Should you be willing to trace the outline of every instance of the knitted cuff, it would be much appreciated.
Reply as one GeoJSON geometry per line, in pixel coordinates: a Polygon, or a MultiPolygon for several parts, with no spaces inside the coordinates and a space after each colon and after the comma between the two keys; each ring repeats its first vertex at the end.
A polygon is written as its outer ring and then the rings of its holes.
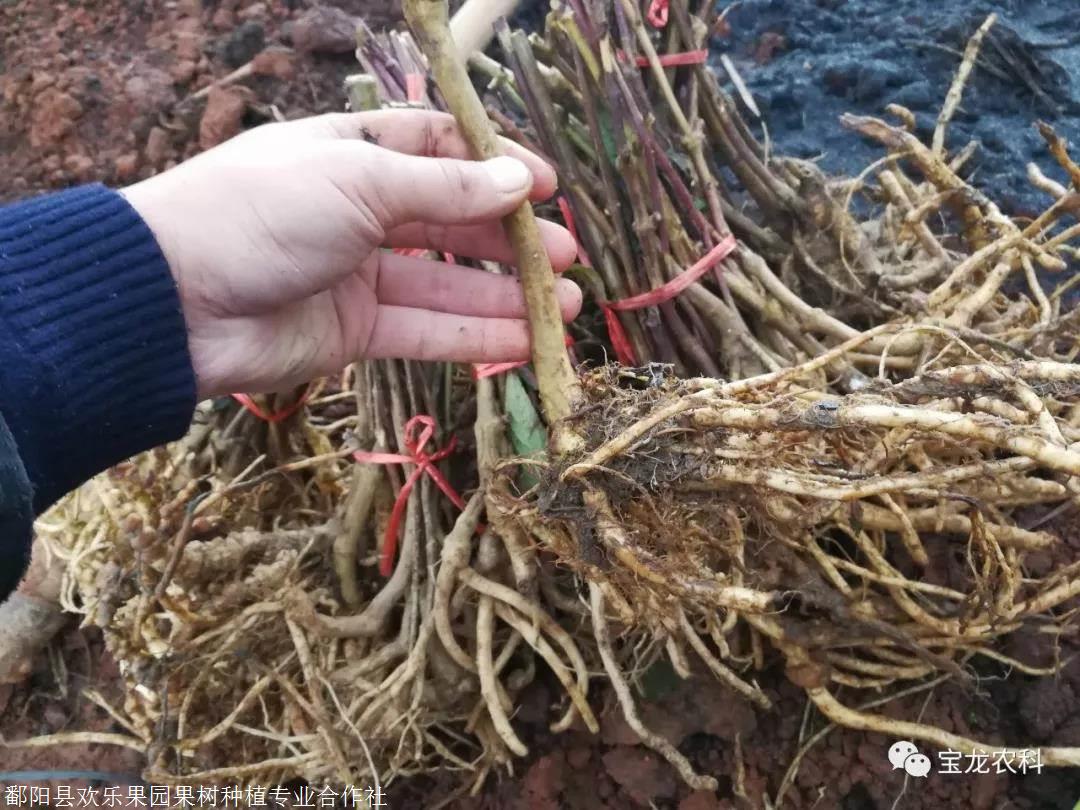
{"type": "Polygon", "coordinates": [[[16,440],[26,470],[35,489],[34,507],[37,513],[89,477],[138,452],[184,435],[195,405],[196,387],[187,344],[187,333],[174,280],[150,229],[120,194],[94,184],[41,197],[0,209],[0,408],[16,440]]]}

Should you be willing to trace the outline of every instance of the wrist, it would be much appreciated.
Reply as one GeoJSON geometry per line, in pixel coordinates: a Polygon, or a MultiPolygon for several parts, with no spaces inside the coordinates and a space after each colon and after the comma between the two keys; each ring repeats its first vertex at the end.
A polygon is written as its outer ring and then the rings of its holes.
{"type": "MultiPolygon", "coordinates": [[[[176,289],[181,309],[183,309],[183,299],[182,288],[183,278],[180,248],[172,237],[169,225],[169,210],[167,190],[161,188],[161,181],[166,178],[162,174],[117,191],[137,214],[151,234],[164,260],[166,267],[176,289]]],[[[173,217],[180,215],[180,211],[173,211],[173,217]]]]}

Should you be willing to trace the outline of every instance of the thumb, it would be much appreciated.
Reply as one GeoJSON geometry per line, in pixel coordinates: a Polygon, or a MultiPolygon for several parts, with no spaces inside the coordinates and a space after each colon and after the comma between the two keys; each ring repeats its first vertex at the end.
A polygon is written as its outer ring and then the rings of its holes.
{"type": "Polygon", "coordinates": [[[339,184],[353,199],[360,209],[370,212],[385,232],[411,221],[442,225],[467,225],[494,220],[511,212],[526,200],[534,180],[532,173],[522,161],[506,156],[480,161],[415,156],[348,142],[340,142],[347,152],[356,153],[355,158],[339,163],[335,173],[348,173],[349,182],[339,184]]]}

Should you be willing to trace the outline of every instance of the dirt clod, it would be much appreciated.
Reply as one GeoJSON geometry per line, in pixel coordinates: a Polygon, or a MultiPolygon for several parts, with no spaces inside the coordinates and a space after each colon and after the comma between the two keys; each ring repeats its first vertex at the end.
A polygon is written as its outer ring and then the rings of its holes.
{"type": "Polygon", "coordinates": [[[606,771],[611,777],[633,801],[642,806],[648,806],[651,800],[673,797],[676,791],[675,774],[667,764],[655,754],[639,747],[617,746],[603,755],[602,761],[606,771]]]}
{"type": "Polygon", "coordinates": [[[34,94],[33,110],[29,135],[30,145],[38,148],[57,144],[74,130],[77,121],[83,112],[83,107],[72,95],[54,88],[50,80],[39,92],[34,94]]]}
{"type": "Polygon", "coordinates": [[[678,806],[678,810],[725,810],[731,805],[718,799],[714,793],[706,791],[695,791],[682,799],[678,806]]]}
{"type": "Polygon", "coordinates": [[[232,68],[237,68],[251,60],[254,56],[262,50],[265,44],[265,31],[263,25],[251,18],[241,24],[219,42],[218,51],[223,61],[232,68]]]}
{"type": "Polygon", "coordinates": [[[564,779],[565,761],[561,753],[553,753],[538,758],[530,767],[523,778],[522,797],[528,810],[560,810],[559,797],[564,788],[564,779]]]}
{"type": "Polygon", "coordinates": [[[1041,679],[1028,685],[1021,695],[1019,703],[1025,727],[1036,741],[1048,741],[1059,724],[1068,717],[1077,705],[1075,693],[1068,684],[1056,679],[1041,679]]]}
{"type": "Polygon", "coordinates": [[[289,32],[293,45],[302,52],[338,54],[351,52],[356,46],[356,29],[357,19],[341,9],[333,6],[316,5],[309,9],[291,25],[289,32]]]}
{"type": "Polygon", "coordinates": [[[199,125],[199,144],[201,148],[208,149],[232,137],[240,132],[242,119],[246,110],[250,95],[237,88],[213,88],[208,95],[206,106],[199,125]]]}
{"type": "Polygon", "coordinates": [[[295,55],[291,50],[282,48],[269,48],[255,55],[252,65],[253,72],[262,76],[271,76],[283,80],[290,80],[295,74],[296,70],[295,55]]]}

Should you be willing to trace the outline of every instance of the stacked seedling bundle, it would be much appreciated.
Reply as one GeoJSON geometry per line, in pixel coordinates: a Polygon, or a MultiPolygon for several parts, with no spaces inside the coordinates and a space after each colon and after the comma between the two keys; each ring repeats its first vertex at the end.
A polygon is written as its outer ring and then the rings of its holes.
{"type": "MultiPolygon", "coordinates": [[[[535,340],[533,371],[490,375],[401,363],[364,363],[259,417],[233,406],[209,408],[187,441],[135,461],[87,487],[42,528],[72,562],[67,603],[104,629],[129,686],[126,706],[110,708],[132,735],[112,740],[149,750],[155,779],[343,781],[444,766],[485,772],[527,750],[512,724],[516,696],[546,666],[566,690],[552,728],[597,727],[588,699],[589,671],[604,670],[632,727],[697,787],[716,784],[638,719],[630,684],[660,654],[682,675],[700,666],[764,711],[771,703],[754,675],[778,654],[817,708],[832,721],[968,751],[981,744],[925,724],[898,722],[849,708],[836,695],[841,686],[876,697],[946,676],[967,682],[989,661],[1033,674],[1053,675],[1002,653],[1003,635],[1069,633],[1080,571],[1049,526],[1080,494],[1077,320],[1039,280],[1073,259],[1080,173],[1051,129],[1043,131],[1074,187],[1032,174],[1053,199],[1032,221],[1014,222],[961,177],[971,149],[948,155],[944,136],[978,45],[977,34],[927,147],[903,108],[889,110],[899,123],[851,118],[845,124],[888,150],[861,178],[834,182],[809,163],[770,155],[702,59],[710,21],[679,0],[644,11],[631,0],[578,1],[551,12],[544,39],[500,30],[504,62],[472,58],[490,104],[485,112],[444,34],[445,6],[437,0],[409,0],[405,8],[418,38],[362,36],[359,54],[370,78],[352,83],[354,103],[445,103],[482,158],[499,150],[490,123],[548,155],[561,169],[561,210],[583,244],[580,277],[598,306],[572,334],[581,355],[653,365],[577,373],[568,358],[547,267],[528,208],[509,217],[535,340]],[[458,514],[422,461],[426,453],[458,492],[475,493],[458,514]],[[438,456],[449,440],[436,429],[421,448],[421,429],[440,424],[467,439],[450,458],[438,456]],[[1041,578],[1025,572],[1025,554],[1049,551],[1056,564],[1041,578]],[[533,374],[548,428],[547,447],[526,386],[533,374]],[[374,561],[395,559],[386,534],[401,537],[390,579],[377,576],[374,561]],[[430,61],[439,92],[425,82],[420,49],[430,61]]],[[[1080,750],[1042,749],[1044,763],[1077,764],[1080,750]]]]}
{"type": "MultiPolygon", "coordinates": [[[[678,672],[687,672],[691,653],[729,687],[764,707],[769,699],[741,670],[772,645],[818,709],[833,721],[968,751],[985,746],[926,724],[895,722],[846,708],[834,695],[838,687],[880,691],[945,674],[968,681],[981,657],[1035,672],[1001,653],[999,639],[1010,632],[1071,633],[1069,602],[1080,590],[1076,566],[1055,535],[1038,529],[1031,505],[1070,508],[1080,490],[1075,319],[1040,287],[1039,271],[1065,270],[1079,227],[1065,225],[1078,199],[1073,191],[1043,182],[1056,198],[1033,222],[1015,223],[958,174],[971,149],[947,157],[944,136],[988,21],[976,32],[926,147],[908,110],[892,108],[900,124],[850,117],[843,123],[886,146],[890,153],[856,180],[833,186],[810,163],[769,157],[700,60],[704,26],[683,3],[671,3],[663,58],[634,1],[582,2],[551,12],[545,42],[501,31],[508,70],[490,65],[494,91],[558,165],[585,251],[599,271],[599,305],[609,313],[627,292],[660,308],[623,324],[637,355],[708,375],[717,365],[730,382],[709,375],[687,380],[604,369],[578,382],[566,362],[552,295],[538,288],[551,271],[519,251],[523,284],[538,289],[529,301],[539,390],[550,425],[549,462],[539,485],[520,493],[508,468],[488,488],[488,516],[497,525],[512,525],[580,574],[588,589],[596,646],[631,726],[697,786],[716,784],[640,723],[611,635],[610,621],[663,642],[678,672]],[[1043,579],[1027,576],[1024,554],[1055,549],[1061,563],[1043,579]],[[934,581],[934,560],[963,559],[963,575],[947,584],[934,581]],[[664,298],[710,261],[722,268],[714,283],[697,274],[676,305],[664,298]],[[869,221],[858,224],[850,211],[856,194],[869,221]],[[724,256],[731,231],[739,238],[738,250],[724,256]]],[[[494,137],[445,37],[445,7],[437,0],[411,0],[405,9],[449,106],[481,158],[494,153],[494,137]]],[[[1075,182],[1078,172],[1053,132],[1042,127],[1053,153],[1075,182]]],[[[525,216],[506,225],[517,245],[528,246],[532,227],[525,216]]],[[[1076,764],[1080,749],[1043,749],[1048,763],[1076,764]]]]}
{"type": "MultiPolygon", "coordinates": [[[[402,760],[417,768],[430,761],[444,766],[454,759],[430,724],[444,721],[461,696],[440,694],[434,719],[422,699],[424,663],[410,657],[426,624],[440,549],[451,520],[431,476],[422,476],[405,496],[396,566],[386,579],[377,573],[379,546],[411,464],[356,464],[354,451],[411,455],[425,425],[409,422],[411,414],[439,413],[436,397],[456,382],[439,368],[387,361],[356,365],[340,379],[321,381],[309,392],[239,405],[220,402],[200,409],[190,436],[175,446],[148,453],[92,482],[41,528],[71,561],[67,605],[103,629],[125,680],[125,705],[107,708],[130,735],[98,735],[98,739],[147,751],[153,780],[260,784],[303,776],[315,784],[371,784],[371,772],[385,776],[402,760]],[[398,758],[393,753],[399,742],[408,749],[398,758]]],[[[433,453],[447,438],[436,432],[426,450],[433,453]]]]}
{"type": "MultiPolygon", "coordinates": [[[[476,493],[466,502],[458,492],[475,492],[502,457],[543,449],[545,434],[528,393],[513,369],[379,361],[360,363],[302,390],[271,397],[237,396],[201,406],[188,438],[112,470],[59,506],[40,528],[51,549],[70,563],[63,603],[103,630],[125,680],[125,705],[111,706],[96,692],[88,692],[127,732],[123,734],[61,734],[15,744],[44,745],[80,740],[129,746],[149,753],[148,778],[158,782],[273,784],[300,777],[314,784],[367,785],[436,768],[474,772],[478,787],[491,766],[508,758],[480,692],[494,686],[508,707],[539,672],[533,648],[557,670],[577,699],[577,712],[564,711],[564,728],[580,715],[598,729],[585,697],[589,667],[569,632],[539,612],[531,599],[541,590],[556,595],[559,576],[538,577],[522,537],[482,527],[483,496],[476,493]],[[471,596],[488,590],[501,596],[499,610],[486,611],[471,596]],[[474,556],[467,587],[456,576],[474,556]]],[[[354,108],[379,104],[429,106],[422,59],[408,37],[361,34],[358,55],[369,72],[347,83],[354,108]]]]}

